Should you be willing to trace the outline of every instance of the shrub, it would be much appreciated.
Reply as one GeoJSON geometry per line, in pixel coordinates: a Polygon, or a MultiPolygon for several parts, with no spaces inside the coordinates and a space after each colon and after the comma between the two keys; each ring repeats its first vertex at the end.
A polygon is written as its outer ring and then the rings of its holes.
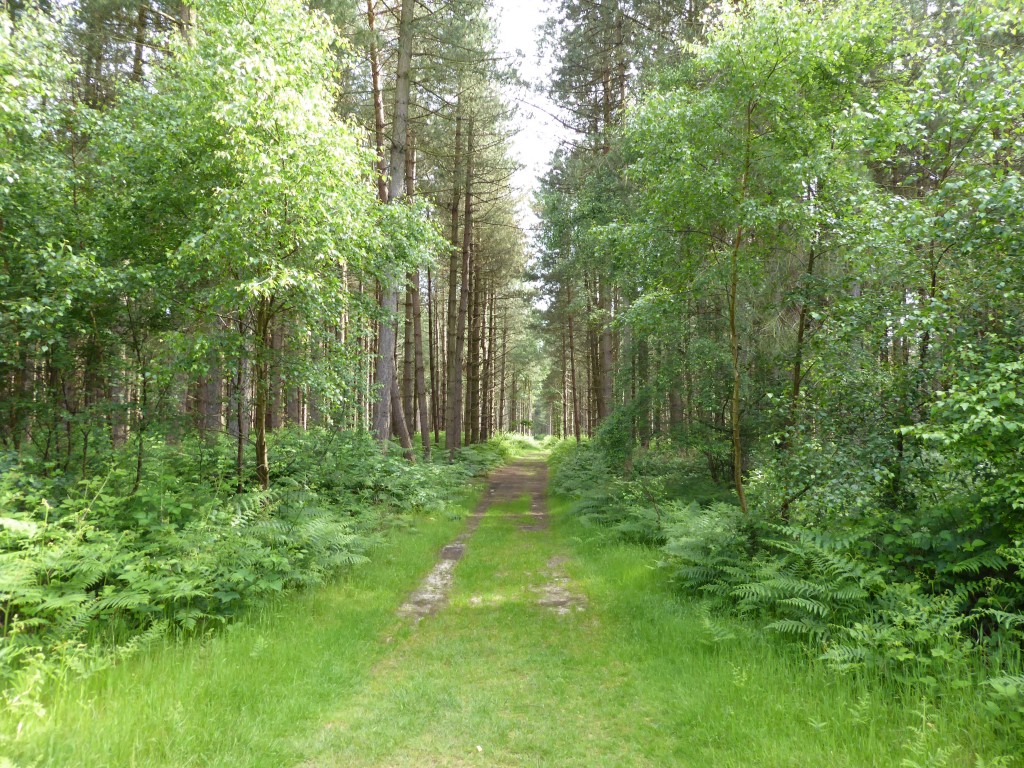
{"type": "MultiPolygon", "coordinates": [[[[753,483],[751,512],[744,514],[721,489],[691,482],[687,461],[658,445],[636,456],[632,480],[614,476],[599,442],[562,443],[553,448],[553,487],[576,498],[571,509],[589,523],[602,526],[610,535],[660,547],[663,566],[679,589],[757,621],[765,629],[801,640],[818,658],[837,670],[860,668],[938,691],[954,686],[973,686],[988,678],[983,698],[1011,728],[1024,723],[1024,687],[1018,675],[1024,618],[1020,611],[1024,552],[1020,545],[997,545],[1006,537],[992,534],[992,543],[964,539],[980,530],[976,514],[958,511],[960,499],[949,496],[927,514],[885,511],[867,483],[822,480],[822,485],[790,506],[788,522],[778,515],[778,499],[764,486],[774,475],[765,472],[753,483]],[[823,505],[834,501],[831,513],[823,505]],[[967,521],[960,531],[955,521],[967,521]]],[[[862,468],[850,461],[841,477],[854,480],[862,468]]]]}
{"type": "Polygon", "coordinates": [[[133,477],[114,460],[104,473],[77,482],[66,476],[43,477],[33,466],[8,457],[0,463],[0,685],[12,701],[27,682],[103,664],[169,628],[184,633],[225,622],[247,605],[283,591],[317,584],[364,560],[389,526],[409,513],[441,511],[464,494],[468,477],[507,459],[523,441],[501,438],[466,451],[465,462],[409,464],[395,451],[384,454],[367,434],[287,429],[273,435],[274,487],[235,494],[230,443],[153,444],[144,484],[132,494],[133,477]]]}

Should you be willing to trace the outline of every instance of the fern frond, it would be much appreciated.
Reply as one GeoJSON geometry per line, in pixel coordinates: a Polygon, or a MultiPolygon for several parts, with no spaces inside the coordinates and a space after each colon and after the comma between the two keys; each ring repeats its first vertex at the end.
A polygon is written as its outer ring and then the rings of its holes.
{"type": "Polygon", "coordinates": [[[112,591],[97,598],[93,605],[97,613],[112,611],[136,610],[150,605],[151,597],[147,592],[126,591],[112,591]]]}
{"type": "Polygon", "coordinates": [[[997,552],[993,551],[980,553],[972,557],[957,562],[949,566],[945,571],[950,573],[957,574],[969,573],[977,575],[984,568],[998,570],[1008,567],[1010,564],[1007,559],[997,552]]]}
{"type": "Polygon", "coordinates": [[[801,609],[806,612],[825,619],[832,611],[828,606],[817,600],[799,597],[783,598],[778,603],[801,609]]]}
{"type": "Polygon", "coordinates": [[[767,629],[785,634],[804,635],[816,638],[827,634],[827,627],[822,623],[812,621],[808,619],[799,620],[787,619],[780,619],[765,626],[767,629]]]}
{"type": "Polygon", "coordinates": [[[977,613],[991,617],[1001,626],[1008,628],[1013,628],[1024,627],[1024,613],[1013,613],[992,609],[983,609],[977,613]]]}

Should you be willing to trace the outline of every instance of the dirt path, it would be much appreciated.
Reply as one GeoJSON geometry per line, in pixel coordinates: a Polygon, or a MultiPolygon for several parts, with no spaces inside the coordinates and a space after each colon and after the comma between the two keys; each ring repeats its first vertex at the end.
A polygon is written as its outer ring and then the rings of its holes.
{"type": "MultiPolygon", "coordinates": [[[[631,545],[602,543],[568,512],[565,500],[546,501],[547,468],[541,459],[522,460],[495,473],[461,532],[441,547],[433,570],[391,624],[375,664],[304,747],[301,768],[651,768],[711,765],[726,768],[888,768],[892,765],[941,765],[927,756],[935,745],[908,742],[908,723],[920,722],[920,714],[888,709],[886,694],[830,679],[827,686],[805,659],[747,635],[720,643],[709,640],[707,606],[681,602],[658,581],[652,550],[631,545]]],[[[946,765],[973,765],[967,759],[946,765]]]]}
{"type": "MultiPolygon", "coordinates": [[[[486,489],[477,505],[469,517],[462,533],[442,549],[437,563],[418,588],[398,610],[399,615],[412,618],[416,622],[436,613],[447,604],[454,578],[455,567],[465,554],[467,544],[492,506],[514,501],[524,496],[529,497],[529,509],[525,512],[505,514],[505,519],[514,521],[521,531],[537,532],[547,530],[549,523],[546,495],[547,487],[547,464],[541,459],[524,459],[498,469],[490,475],[486,489]]],[[[553,584],[543,586],[542,602],[558,610],[566,610],[574,601],[565,588],[565,579],[553,570],[550,574],[553,584]]],[[[554,563],[553,569],[562,563],[554,563]]]]}
{"type": "Polygon", "coordinates": [[[407,601],[381,641],[383,648],[375,663],[302,750],[301,768],[654,768],[711,765],[727,768],[849,768],[897,766],[904,755],[905,725],[885,711],[881,697],[852,686],[823,685],[803,659],[750,638],[709,644],[706,607],[683,603],[657,583],[653,551],[631,545],[601,544],[556,500],[550,515],[545,497],[547,469],[543,461],[529,458],[495,472],[461,532],[441,547],[432,571],[407,601]],[[868,728],[857,717],[868,709],[879,711],[868,728]]]}

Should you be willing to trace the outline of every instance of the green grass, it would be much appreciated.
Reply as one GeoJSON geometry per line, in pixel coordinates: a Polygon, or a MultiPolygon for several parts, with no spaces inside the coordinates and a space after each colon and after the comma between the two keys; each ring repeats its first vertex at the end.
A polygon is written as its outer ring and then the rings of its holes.
{"type": "Polygon", "coordinates": [[[565,513],[567,503],[557,502],[550,530],[530,532],[504,516],[525,510],[525,501],[493,508],[467,547],[448,607],[414,627],[395,618],[395,608],[431,566],[438,550],[459,528],[449,520],[425,521],[416,533],[401,533],[373,562],[333,587],[287,600],[208,642],[148,654],[64,690],[51,706],[49,716],[13,742],[13,754],[27,765],[54,766],[519,766],[907,766],[977,766],[1006,750],[965,702],[922,704],[916,696],[850,677],[838,677],[807,661],[796,645],[758,634],[744,624],[714,619],[733,638],[711,643],[706,607],[673,597],[654,565],[655,553],[638,546],[602,543],[565,513]],[[562,567],[573,591],[586,596],[587,610],[560,616],[536,604],[549,560],[557,555],[570,558],[562,567]]]}
{"type": "Polygon", "coordinates": [[[175,766],[254,766],[278,768],[299,762],[301,735],[314,732],[339,701],[360,688],[375,664],[390,648],[381,640],[396,623],[395,608],[431,566],[439,548],[459,531],[462,522],[442,517],[423,521],[415,531],[396,532],[387,546],[373,554],[373,560],[331,586],[284,598],[204,641],[156,646],[123,664],[62,688],[47,701],[47,715],[42,721],[30,718],[18,737],[11,713],[0,713],[0,755],[10,756],[18,766],[175,766]]]}

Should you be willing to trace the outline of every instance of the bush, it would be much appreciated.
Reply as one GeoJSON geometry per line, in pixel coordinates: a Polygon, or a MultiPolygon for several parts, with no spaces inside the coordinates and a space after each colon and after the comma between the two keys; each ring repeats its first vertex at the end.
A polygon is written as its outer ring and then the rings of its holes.
{"type": "Polygon", "coordinates": [[[574,441],[565,440],[555,444],[551,452],[552,488],[557,493],[577,498],[571,509],[586,522],[604,525],[616,538],[654,545],[665,544],[667,528],[678,511],[679,496],[702,501],[720,501],[733,498],[732,490],[698,477],[692,460],[682,454],[670,440],[653,441],[650,448],[636,454],[633,470],[629,477],[617,476],[613,471],[602,440],[584,441],[577,446],[574,441]]]}
{"type": "MultiPolygon", "coordinates": [[[[1018,673],[1024,616],[1019,610],[1024,572],[1024,550],[1019,546],[967,541],[956,530],[958,499],[951,497],[911,522],[905,512],[899,521],[873,502],[878,498],[865,483],[828,483],[790,506],[788,522],[778,515],[778,501],[764,485],[773,478],[769,472],[752,484],[750,513],[744,514],[719,486],[694,481],[681,453],[656,445],[636,457],[632,480],[614,476],[599,442],[581,443],[561,442],[552,450],[553,488],[576,499],[571,509],[589,523],[602,526],[612,536],[660,547],[663,566],[679,590],[710,601],[710,605],[751,618],[764,628],[802,641],[812,653],[835,670],[864,669],[940,693],[950,687],[983,685],[978,696],[1008,728],[1019,728],[1024,721],[1024,685],[1018,673]],[[822,506],[825,499],[835,503],[831,513],[822,506]]],[[[846,477],[853,477],[860,469],[851,461],[846,477]]]]}
{"type": "Polygon", "coordinates": [[[59,675],[104,663],[140,643],[148,634],[159,635],[169,629],[185,633],[225,622],[247,605],[283,591],[318,584],[364,559],[390,525],[409,513],[441,511],[463,496],[468,477],[507,459],[523,442],[502,437],[465,451],[465,462],[408,464],[396,450],[384,455],[368,434],[288,430],[273,435],[273,466],[278,468],[271,490],[235,494],[231,443],[153,444],[143,485],[132,494],[133,476],[114,461],[105,473],[77,482],[66,476],[43,477],[34,466],[8,457],[0,466],[0,685],[13,697],[28,677],[59,675]]]}
{"type": "Polygon", "coordinates": [[[572,440],[562,440],[553,446],[549,454],[550,484],[552,490],[557,494],[569,496],[577,496],[607,484],[612,476],[603,453],[595,449],[590,441],[584,440],[578,445],[572,440]]]}

